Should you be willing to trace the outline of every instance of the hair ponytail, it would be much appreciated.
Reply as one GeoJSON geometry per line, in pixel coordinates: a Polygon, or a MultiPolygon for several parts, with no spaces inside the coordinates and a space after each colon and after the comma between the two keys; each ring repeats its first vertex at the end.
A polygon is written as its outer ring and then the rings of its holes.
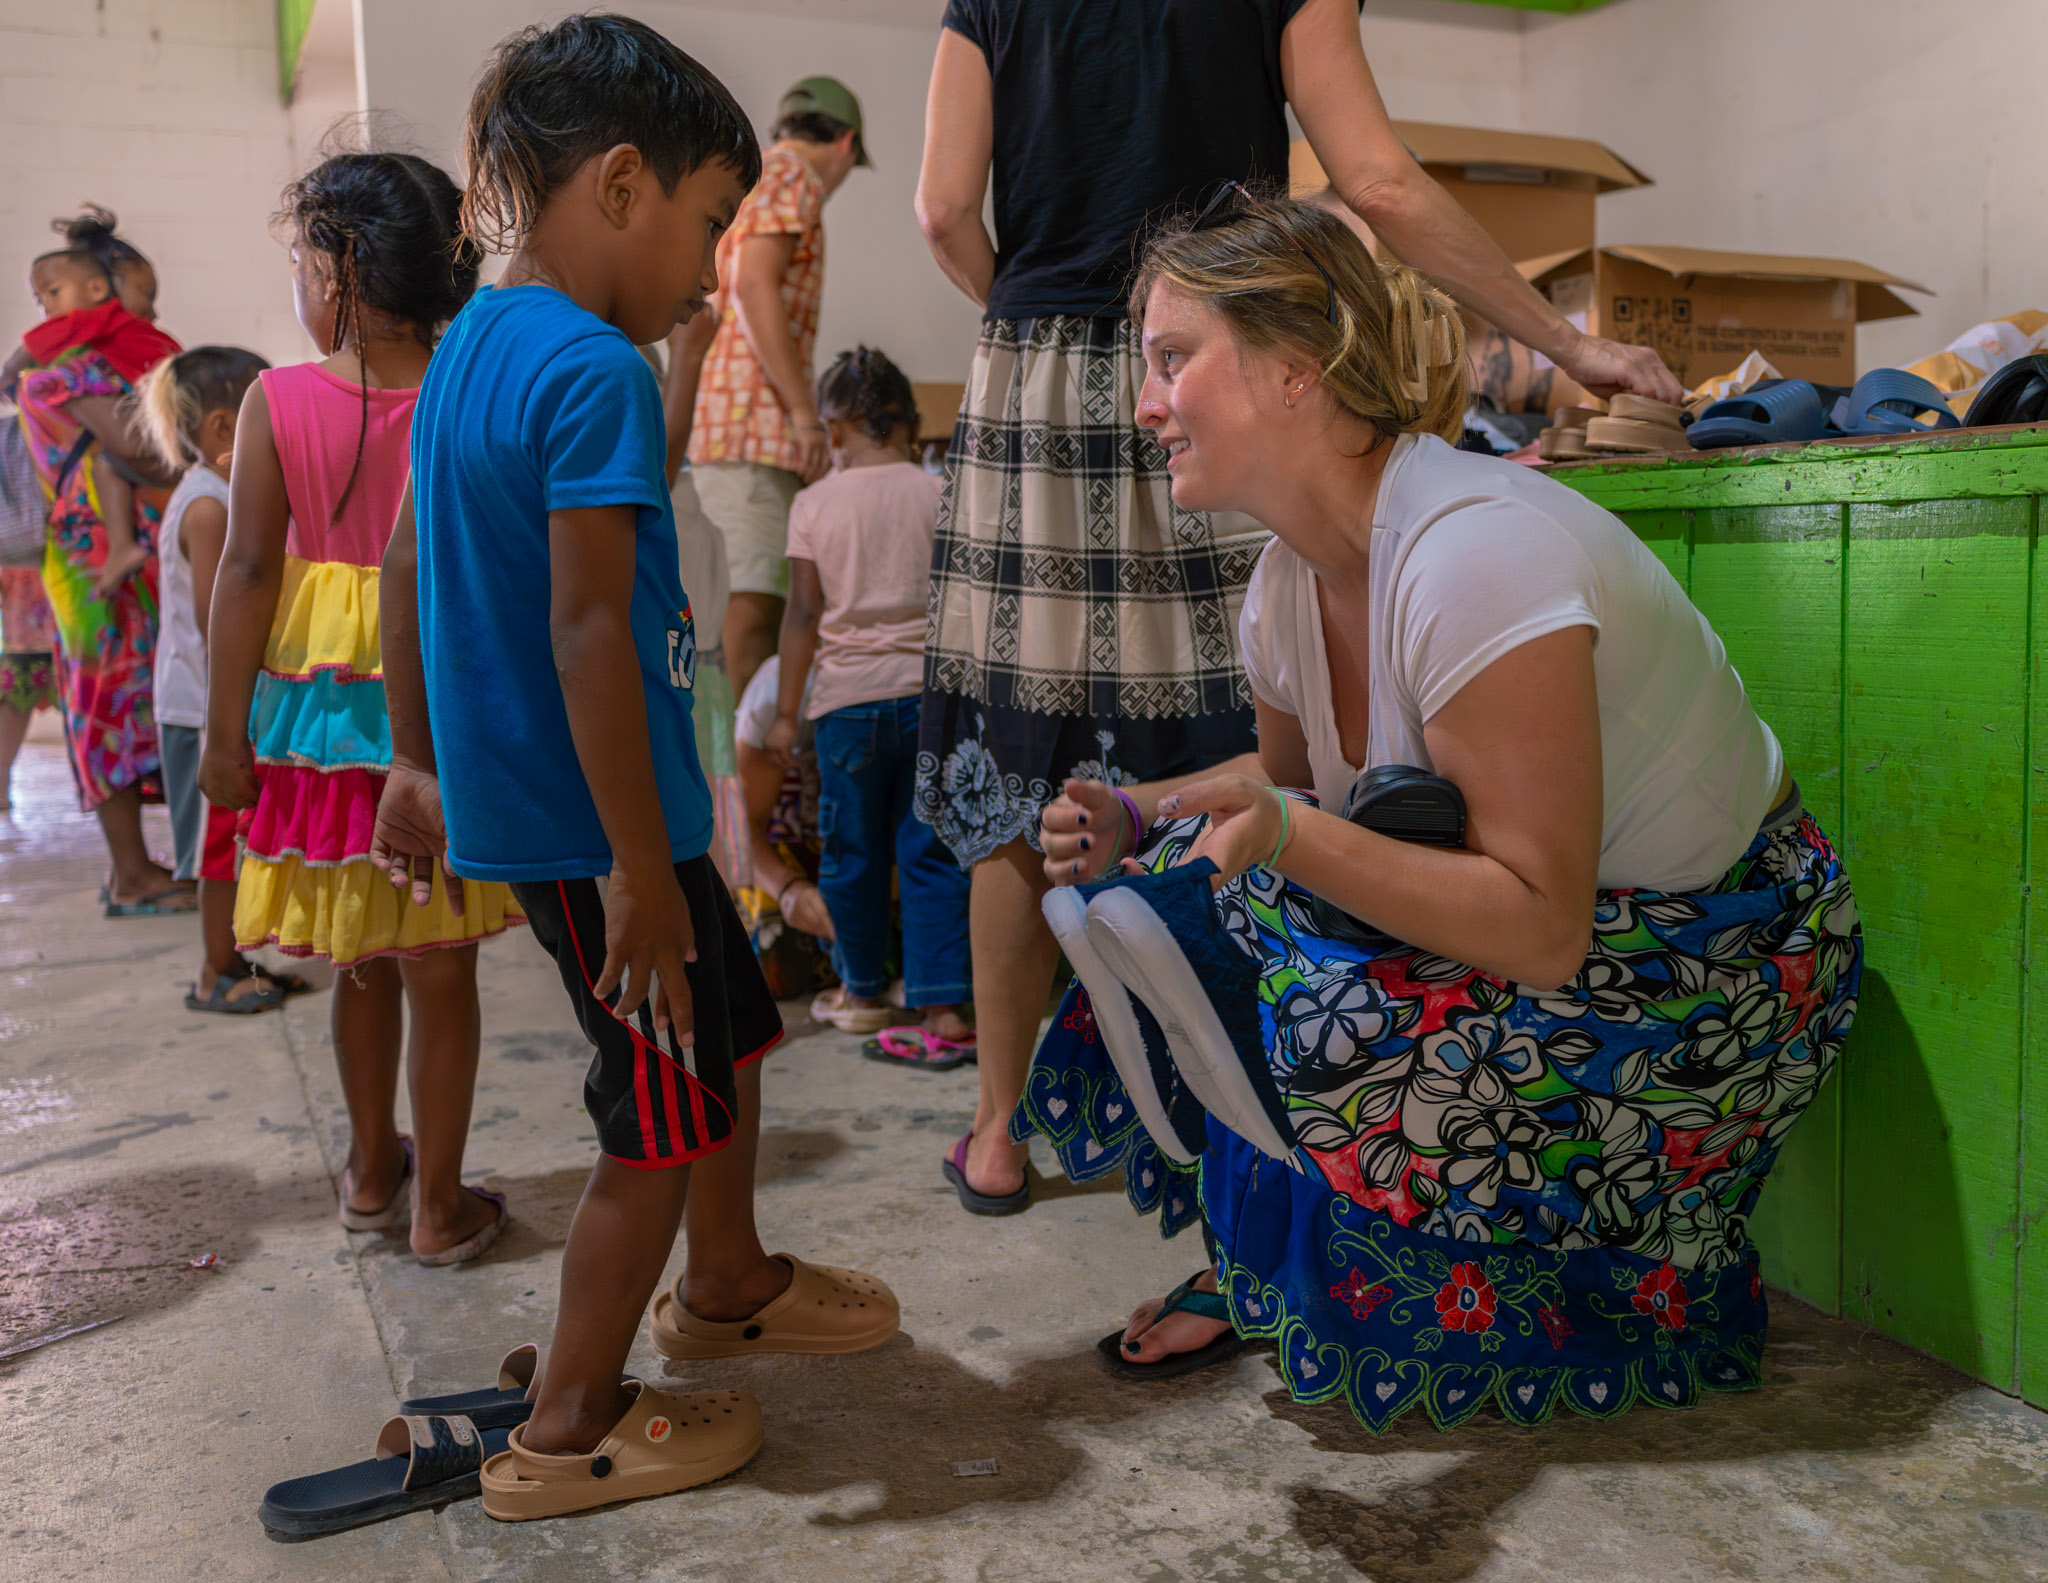
{"type": "Polygon", "coordinates": [[[1349,228],[1317,204],[1247,195],[1236,209],[1217,222],[1183,219],[1155,234],[1144,250],[1131,297],[1132,317],[1142,322],[1145,301],[1155,283],[1166,280],[1208,303],[1226,320],[1237,339],[1255,351],[1290,354],[1314,365],[1335,402],[1389,439],[1402,433],[1432,433],[1455,443],[1462,433],[1469,388],[1463,324],[1455,305],[1415,269],[1378,262],[1349,228]]]}
{"type": "Polygon", "coordinates": [[[200,346],[161,360],[143,376],[126,402],[148,448],[172,471],[181,471],[200,458],[197,449],[198,432],[207,414],[221,409],[237,410],[249,386],[269,364],[257,354],[233,347],[200,346]]]}

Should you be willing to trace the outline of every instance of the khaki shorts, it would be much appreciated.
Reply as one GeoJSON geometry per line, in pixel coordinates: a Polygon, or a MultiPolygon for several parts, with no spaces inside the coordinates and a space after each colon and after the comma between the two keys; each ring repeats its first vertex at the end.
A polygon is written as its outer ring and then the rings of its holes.
{"type": "Polygon", "coordinates": [[[786,598],[788,590],[787,539],[790,507],[801,483],[795,472],[751,462],[712,462],[694,465],[691,470],[704,515],[721,531],[726,544],[730,591],[786,598]]]}

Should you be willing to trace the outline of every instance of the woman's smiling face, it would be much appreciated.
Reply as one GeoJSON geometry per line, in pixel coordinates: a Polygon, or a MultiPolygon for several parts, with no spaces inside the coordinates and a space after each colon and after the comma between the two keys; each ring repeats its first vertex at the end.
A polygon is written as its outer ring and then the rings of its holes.
{"type": "Polygon", "coordinates": [[[1250,502],[1270,489],[1270,470],[1289,441],[1286,398],[1290,371],[1284,358],[1245,350],[1233,337],[1223,317],[1203,301],[1167,280],[1154,284],[1146,301],[1142,345],[1146,370],[1135,417],[1167,451],[1172,498],[1185,511],[1250,510],[1250,502]]]}

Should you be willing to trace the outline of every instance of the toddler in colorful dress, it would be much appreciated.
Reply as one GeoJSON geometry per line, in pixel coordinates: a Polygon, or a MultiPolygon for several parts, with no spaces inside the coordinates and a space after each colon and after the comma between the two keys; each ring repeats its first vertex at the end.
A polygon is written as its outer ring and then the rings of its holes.
{"type": "Polygon", "coordinates": [[[378,569],[407,483],[412,412],[438,330],[461,308],[476,284],[477,254],[457,233],[461,193],[443,171],[411,155],[355,154],[330,157],[285,193],[299,321],[329,356],[322,362],[265,371],[244,404],[235,439],[228,543],[214,589],[203,789],[210,801],[247,811],[234,933],[243,949],[265,945],[334,962],[333,1038],[353,1133],[340,1215],[351,1229],[386,1229],[411,1218],[411,1246],[422,1264],[454,1264],[481,1255],[506,1223],[503,1198],[460,1183],[479,1041],[475,943],[518,920],[506,885],[475,884],[458,900],[439,885],[421,902],[393,889],[368,859],[374,816],[392,754],[378,631],[378,569]],[[400,1137],[393,1119],[402,1000],[407,1011],[414,1139],[400,1137]]]}

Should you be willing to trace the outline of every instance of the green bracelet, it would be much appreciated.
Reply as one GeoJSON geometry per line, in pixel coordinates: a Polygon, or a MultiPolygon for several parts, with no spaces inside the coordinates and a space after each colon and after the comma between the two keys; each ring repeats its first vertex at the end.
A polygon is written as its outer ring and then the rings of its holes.
{"type": "Polygon", "coordinates": [[[1275,789],[1274,794],[1280,806],[1281,814],[1281,830],[1272,854],[1265,866],[1271,869],[1276,866],[1288,841],[1290,832],[1289,811],[1289,798],[1275,789]]]}

